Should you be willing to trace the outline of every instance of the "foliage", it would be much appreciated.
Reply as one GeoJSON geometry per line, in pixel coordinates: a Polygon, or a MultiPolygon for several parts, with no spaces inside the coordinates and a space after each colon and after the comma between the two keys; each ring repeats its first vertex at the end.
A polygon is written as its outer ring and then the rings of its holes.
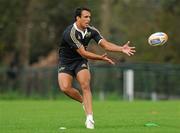
{"type": "MultiPolygon", "coordinates": [[[[1,60],[0,64],[4,64],[9,56],[23,56],[20,53],[22,46],[22,41],[18,39],[19,32],[23,26],[23,24],[27,24],[30,29],[27,34],[29,38],[27,41],[30,46],[29,47],[27,57],[28,63],[32,63],[38,61],[39,57],[45,56],[53,49],[57,49],[61,39],[61,35],[66,26],[73,22],[73,12],[76,7],[81,6],[89,6],[92,10],[92,24],[99,27],[103,24],[101,17],[103,13],[101,7],[105,0],[96,1],[86,0],[55,0],[51,1],[47,0],[28,0],[24,1],[14,0],[13,1],[1,0],[0,3],[0,59],[1,60]],[[27,8],[31,8],[33,10],[28,14],[26,14],[27,8]],[[24,20],[30,21],[29,23],[25,21],[24,20]],[[29,20],[25,19],[29,17],[29,20]]],[[[129,58],[121,56],[126,59],[124,60],[135,62],[157,62],[180,63],[179,59],[180,55],[179,48],[180,39],[178,36],[180,31],[178,29],[180,17],[180,2],[177,0],[140,0],[136,1],[132,0],[111,0],[111,9],[106,9],[111,13],[111,18],[108,20],[110,24],[109,29],[110,34],[107,39],[118,44],[122,44],[129,40],[135,45],[137,51],[136,56],[129,58]],[[150,47],[147,43],[147,39],[149,35],[157,31],[161,31],[165,32],[169,35],[169,39],[166,45],[161,47],[150,47]]],[[[117,54],[113,54],[117,58],[122,58],[117,54]]]]}

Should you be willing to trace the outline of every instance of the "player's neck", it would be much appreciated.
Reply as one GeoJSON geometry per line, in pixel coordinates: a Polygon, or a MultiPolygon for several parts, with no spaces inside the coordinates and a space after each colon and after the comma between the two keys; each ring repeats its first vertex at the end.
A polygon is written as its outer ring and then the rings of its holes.
{"type": "Polygon", "coordinates": [[[76,22],[75,23],[78,29],[84,32],[85,32],[86,29],[81,26],[80,23],[76,22]]]}

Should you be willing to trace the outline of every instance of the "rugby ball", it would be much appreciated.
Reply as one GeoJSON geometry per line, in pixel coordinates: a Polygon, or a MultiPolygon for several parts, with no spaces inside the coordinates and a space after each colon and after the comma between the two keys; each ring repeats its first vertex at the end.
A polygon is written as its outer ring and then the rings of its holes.
{"type": "Polygon", "coordinates": [[[168,37],[166,33],[162,32],[157,32],[152,34],[151,34],[148,39],[148,43],[152,46],[160,46],[166,43],[168,39],[168,37]]]}

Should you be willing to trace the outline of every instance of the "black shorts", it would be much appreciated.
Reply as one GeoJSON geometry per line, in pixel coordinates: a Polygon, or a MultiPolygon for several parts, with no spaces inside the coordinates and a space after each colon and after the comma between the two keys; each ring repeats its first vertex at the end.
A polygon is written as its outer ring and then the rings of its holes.
{"type": "Polygon", "coordinates": [[[81,70],[85,69],[89,69],[88,61],[86,60],[78,60],[71,63],[67,64],[61,64],[60,62],[58,69],[58,73],[65,73],[69,74],[74,77],[76,77],[77,73],[81,70]]]}

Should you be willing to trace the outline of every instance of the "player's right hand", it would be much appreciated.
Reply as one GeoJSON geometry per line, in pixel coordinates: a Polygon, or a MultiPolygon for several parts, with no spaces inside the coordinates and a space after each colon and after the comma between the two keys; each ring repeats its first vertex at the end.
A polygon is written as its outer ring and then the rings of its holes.
{"type": "Polygon", "coordinates": [[[131,47],[129,46],[130,42],[129,40],[127,43],[122,46],[122,52],[128,55],[128,56],[135,55],[133,54],[137,51],[135,51],[135,47],[131,47]]]}
{"type": "Polygon", "coordinates": [[[107,53],[104,53],[102,56],[102,60],[106,61],[111,64],[114,65],[115,65],[115,62],[107,56],[107,53]]]}

